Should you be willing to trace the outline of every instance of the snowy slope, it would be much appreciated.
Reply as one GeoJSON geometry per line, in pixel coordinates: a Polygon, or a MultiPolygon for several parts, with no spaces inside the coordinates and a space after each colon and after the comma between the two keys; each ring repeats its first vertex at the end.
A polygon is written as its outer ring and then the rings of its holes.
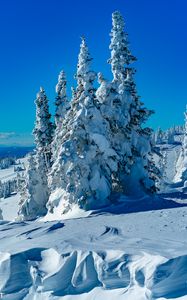
{"type": "Polygon", "coordinates": [[[17,216],[19,199],[19,194],[14,194],[16,195],[12,195],[12,196],[5,199],[4,198],[0,198],[0,207],[2,210],[3,219],[6,220],[10,221],[14,220],[17,216]]]}
{"type": "MultiPolygon", "coordinates": [[[[172,144],[159,144],[156,146],[160,149],[161,153],[161,154],[165,152],[166,152],[166,158],[167,156],[166,163],[166,169],[165,169],[167,181],[169,183],[173,182],[174,178],[176,174],[176,165],[180,154],[181,148],[182,147],[181,143],[174,143],[172,144]]],[[[155,157],[155,161],[157,166],[159,166],[159,158],[156,154],[155,157]]]]}
{"type": "MultiPolygon", "coordinates": [[[[17,218],[18,206],[19,200],[19,194],[14,194],[10,196],[12,197],[4,198],[0,198],[0,207],[2,210],[3,219],[6,220],[11,221],[17,218]]],[[[10,168],[0,170],[0,180],[1,182],[5,182],[16,178],[17,175],[15,171],[14,173],[14,166],[8,167],[10,168]]],[[[27,164],[27,157],[19,159],[20,164],[26,166],[27,164]]]]}
{"type": "Polygon", "coordinates": [[[79,219],[67,220],[63,222],[33,222],[11,223],[1,222],[0,229],[0,252],[0,291],[4,300],[9,299],[17,300],[26,299],[66,299],[89,300],[118,299],[122,300],[187,299],[187,207],[116,215],[108,214],[102,214],[79,219]]]}
{"type": "Polygon", "coordinates": [[[16,177],[16,173],[14,171],[14,166],[12,166],[6,169],[0,169],[0,179],[2,182],[6,182],[5,181],[14,179],[16,177]]]}
{"type": "MultiPolygon", "coordinates": [[[[178,204],[170,199],[185,204],[187,197],[183,194],[174,191],[163,195],[170,201],[165,201],[160,198],[150,199],[131,199],[123,197],[120,206],[112,206],[104,211],[90,212],[85,213],[80,210],[75,210],[62,221],[60,216],[48,215],[44,218],[37,221],[23,222],[9,222],[17,216],[19,194],[0,201],[0,206],[3,210],[4,219],[9,221],[0,221],[0,299],[7,300],[47,300],[51,299],[78,300],[165,300],[187,300],[187,207],[178,204]],[[54,217],[60,219],[55,222],[54,217]]],[[[173,168],[181,145],[166,145],[169,159],[167,169],[171,180],[174,173],[173,168]]],[[[1,178],[9,178],[15,176],[10,169],[1,173],[1,178]]]]}

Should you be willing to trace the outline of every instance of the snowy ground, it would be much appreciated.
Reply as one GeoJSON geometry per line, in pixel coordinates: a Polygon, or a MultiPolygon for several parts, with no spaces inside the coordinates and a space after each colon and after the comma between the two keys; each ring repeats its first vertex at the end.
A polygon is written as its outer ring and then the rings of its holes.
{"type": "Polygon", "coordinates": [[[187,299],[187,207],[116,215],[108,214],[91,215],[90,217],[57,222],[34,222],[10,223],[2,222],[0,226],[0,252],[0,288],[4,299],[68,299],[87,300],[120,299],[127,300],[164,299],[187,299]]]}
{"type": "Polygon", "coordinates": [[[6,182],[5,181],[14,179],[16,177],[16,173],[14,171],[14,166],[12,166],[6,169],[0,169],[0,179],[2,182],[6,182]]]}
{"type": "Polygon", "coordinates": [[[0,208],[2,209],[3,213],[3,219],[5,220],[9,220],[9,221],[13,220],[17,217],[18,207],[19,200],[19,196],[17,193],[16,195],[12,195],[12,196],[5,199],[1,198],[0,201],[0,208]]]}
{"type": "MultiPolygon", "coordinates": [[[[187,300],[187,206],[180,206],[176,201],[185,204],[187,200],[187,196],[184,192],[171,190],[172,192],[162,195],[170,201],[164,201],[160,198],[139,200],[124,198],[120,206],[89,214],[85,214],[80,211],[76,212],[78,218],[54,221],[49,221],[50,216],[36,221],[18,223],[10,220],[16,218],[19,196],[15,195],[9,198],[0,200],[0,206],[3,211],[4,221],[0,221],[0,299],[7,300],[47,300],[51,299],[76,300],[172,300],[187,300]]],[[[5,170],[0,173],[1,178],[10,178],[12,170],[5,170]]],[[[172,158],[176,155],[169,149],[172,158]]],[[[76,217],[75,213],[66,217],[76,217]]]]}
{"type": "MultiPolygon", "coordinates": [[[[17,216],[19,199],[19,194],[13,194],[12,196],[4,199],[5,198],[0,198],[0,208],[2,209],[3,213],[3,219],[6,220],[10,221],[14,220],[17,216]]],[[[17,177],[16,172],[14,172],[14,166],[8,167],[10,168],[0,170],[0,180],[1,182],[5,182],[13,179],[17,177]]],[[[27,164],[27,158],[23,158],[19,159],[20,164],[26,166],[27,164]]]]}

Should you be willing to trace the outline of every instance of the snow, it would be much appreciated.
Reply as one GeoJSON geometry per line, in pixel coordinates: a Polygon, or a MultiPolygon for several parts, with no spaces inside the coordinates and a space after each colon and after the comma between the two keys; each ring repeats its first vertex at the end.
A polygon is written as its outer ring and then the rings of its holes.
{"type": "Polygon", "coordinates": [[[6,182],[5,181],[14,179],[16,177],[16,173],[14,173],[14,166],[12,166],[6,169],[0,169],[0,179],[2,182],[6,182]]]}
{"type": "Polygon", "coordinates": [[[124,213],[114,214],[98,213],[87,218],[69,219],[70,220],[47,222],[38,221],[15,223],[17,222],[1,222],[0,229],[0,240],[4,240],[0,245],[0,291],[5,299],[20,299],[76,299],[80,300],[89,299],[121,299],[125,300],[180,299],[187,294],[186,278],[187,260],[187,207],[179,207],[178,208],[123,214],[124,213]]]}
{"type": "MultiPolygon", "coordinates": [[[[57,91],[55,123],[57,127],[53,144],[52,137],[54,130],[50,117],[48,102],[44,89],[41,88],[36,100],[37,110],[35,132],[36,144],[36,157],[31,155],[23,190],[17,194],[5,199],[0,199],[0,205],[4,219],[0,221],[0,298],[7,300],[67,299],[88,300],[150,300],[187,299],[187,180],[186,173],[187,137],[176,140],[176,136],[184,135],[184,129],[180,126],[163,133],[160,129],[153,138],[164,158],[154,157],[157,164],[162,166],[163,177],[160,193],[153,196],[157,174],[155,165],[151,155],[151,130],[141,126],[151,114],[139,100],[134,79],[135,70],[128,65],[135,60],[128,48],[127,35],[124,31],[124,22],[120,13],[116,11],[113,15],[113,27],[111,33],[111,64],[114,81],[108,82],[99,74],[100,86],[95,94],[94,80],[97,74],[90,69],[91,59],[84,37],[82,39],[76,77],[78,83],[70,108],[68,102],[66,108],[66,81],[64,72],[60,73],[57,91]],[[183,180],[181,186],[179,180],[183,180]],[[21,203],[19,208],[20,195],[21,203]]],[[[16,176],[13,167],[0,171],[0,180],[5,183],[16,176]]],[[[187,130],[187,112],[185,129],[187,130]]]]}
{"type": "MultiPolygon", "coordinates": [[[[177,207],[176,203],[171,210],[171,201],[165,202],[165,209],[158,209],[157,204],[161,199],[155,199],[155,210],[149,209],[150,198],[134,199],[124,197],[121,201],[121,205],[107,210],[89,211],[85,212],[76,205],[63,217],[57,213],[48,213],[45,217],[35,221],[20,222],[20,223],[9,221],[15,218],[18,208],[19,195],[14,195],[8,199],[1,199],[0,205],[3,211],[4,220],[0,224],[0,264],[0,293],[4,299],[26,300],[41,299],[54,299],[101,300],[105,299],[110,300],[116,299],[127,300],[162,300],[175,299],[182,300],[187,299],[186,273],[187,267],[187,207],[177,207]]],[[[61,197],[61,190],[57,191],[54,197],[61,197]]],[[[5,177],[6,169],[0,176],[5,177]]],[[[9,170],[10,177],[14,175],[9,170]]]]}
{"type": "MultiPolygon", "coordinates": [[[[11,197],[5,198],[0,198],[0,209],[2,209],[2,211],[3,219],[6,220],[11,221],[18,217],[17,216],[19,205],[20,198],[19,194],[12,194],[11,197]]],[[[0,170],[0,180],[1,182],[5,182],[16,178],[17,174],[18,173],[14,172],[14,166],[8,167],[10,168],[0,170]]],[[[21,165],[27,166],[28,162],[26,157],[19,159],[18,162],[21,165]]]]}
{"type": "Polygon", "coordinates": [[[17,213],[18,213],[20,197],[19,194],[16,194],[4,199],[2,197],[0,200],[0,207],[2,210],[3,219],[6,220],[10,221],[15,219],[16,217],[17,219],[17,213]]]}
{"type": "MultiPolygon", "coordinates": [[[[3,211],[4,221],[0,221],[0,294],[4,300],[32,300],[36,299],[47,300],[55,299],[100,300],[106,299],[111,300],[115,299],[126,300],[164,300],[168,299],[187,300],[187,294],[187,213],[187,207],[183,206],[186,202],[184,192],[181,206],[173,201],[176,196],[176,192],[166,194],[169,201],[165,201],[160,198],[151,199],[148,197],[138,198],[121,197],[119,204],[103,209],[85,212],[76,205],[62,217],[58,210],[48,214],[43,218],[33,221],[18,222],[12,221],[16,216],[18,208],[19,195],[13,195],[9,198],[0,200],[0,206],[3,211]]],[[[167,146],[171,161],[177,151],[177,145],[167,146]]],[[[62,196],[62,190],[55,190],[54,199],[62,196]]],[[[2,178],[9,172],[10,177],[15,175],[8,170],[1,173],[2,178]]],[[[168,167],[173,165],[170,160],[168,167]]]]}
{"type": "Polygon", "coordinates": [[[86,217],[91,213],[90,211],[86,211],[80,208],[77,204],[73,204],[70,210],[69,210],[65,213],[61,213],[65,210],[66,206],[65,208],[66,203],[63,202],[65,201],[59,201],[65,197],[65,193],[64,190],[60,189],[56,189],[51,195],[49,200],[54,204],[53,211],[51,213],[49,209],[48,212],[45,217],[40,218],[40,220],[45,221],[62,220],[62,218],[65,219],[71,219],[75,218],[86,217]],[[57,203],[58,205],[55,204],[57,203]]]}

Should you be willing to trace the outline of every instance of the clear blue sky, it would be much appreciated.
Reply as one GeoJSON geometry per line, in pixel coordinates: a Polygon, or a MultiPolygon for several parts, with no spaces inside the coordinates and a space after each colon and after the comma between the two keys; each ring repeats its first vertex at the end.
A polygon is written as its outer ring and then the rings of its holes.
{"type": "Polygon", "coordinates": [[[155,128],[159,126],[166,128],[175,124],[183,124],[183,113],[187,100],[186,84],[187,80],[186,72],[187,68],[187,20],[186,16],[187,6],[187,0],[97,0],[91,1],[82,0],[0,0],[0,137],[9,131],[9,140],[14,131],[19,140],[22,133],[26,140],[26,134],[32,131],[35,115],[35,109],[34,102],[35,96],[40,86],[44,86],[52,106],[55,96],[54,89],[59,71],[63,68],[66,71],[70,87],[74,83],[72,78],[75,73],[81,35],[85,34],[92,55],[94,59],[94,70],[103,72],[110,79],[110,68],[106,62],[110,55],[108,47],[110,41],[109,34],[111,27],[111,15],[114,10],[120,10],[124,16],[133,54],[139,59],[136,64],[138,91],[147,107],[155,110],[156,114],[151,120],[149,124],[155,128]]]}

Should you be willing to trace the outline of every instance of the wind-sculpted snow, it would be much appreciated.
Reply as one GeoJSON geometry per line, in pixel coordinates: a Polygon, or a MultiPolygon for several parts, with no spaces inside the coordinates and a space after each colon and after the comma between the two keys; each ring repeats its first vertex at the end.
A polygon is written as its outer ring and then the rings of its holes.
{"type": "Polygon", "coordinates": [[[182,296],[187,294],[186,276],[187,266],[187,256],[183,256],[172,259],[167,259],[164,257],[143,252],[139,255],[133,254],[128,254],[124,251],[102,250],[98,252],[92,251],[77,250],[70,252],[60,254],[54,249],[50,248],[46,249],[38,248],[33,248],[31,250],[12,255],[5,253],[0,255],[0,289],[4,299],[62,299],[70,299],[70,294],[73,300],[73,295],[77,295],[75,299],[95,299],[95,295],[97,290],[99,300],[106,294],[111,300],[114,290],[119,299],[157,299],[161,298],[165,299],[182,296]],[[98,291],[101,290],[101,295],[98,291]],[[111,295],[108,291],[111,290],[111,295]]]}
{"type": "Polygon", "coordinates": [[[187,231],[186,227],[187,211],[186,207],[118,215],[104,214],[71,220],[47,222],[11,222],[1,221],[0,226],[0,292],[3,300],[45,300],[50,299],[101,300],[105,299],[110,300],[116,299],[123,300],[152,300],[187,299],[187,231]]]}

